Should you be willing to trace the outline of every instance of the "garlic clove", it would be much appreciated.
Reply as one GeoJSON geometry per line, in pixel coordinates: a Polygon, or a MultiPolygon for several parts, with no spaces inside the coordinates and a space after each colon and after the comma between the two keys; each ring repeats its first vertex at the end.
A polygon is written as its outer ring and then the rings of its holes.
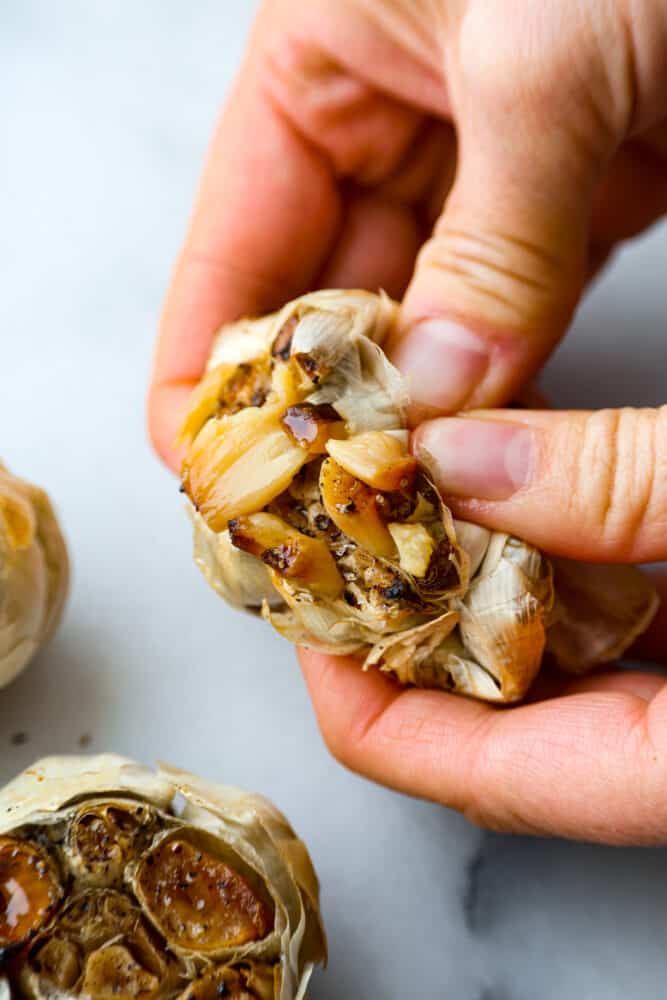
{"type": "Polygon", "coordinates": [[[345,440],[332,440],[327,443],[327,451],[336,462],[349,473],[374,489],[389,492],[405,489],[414,481],[417,469],[417,463],[414,457],[408,455],[402,441],[396,437],[383,431],[369,431],[345,440]]]}
{"type": "Polygon", "coordinates": [[[319,482],[322,499],[326,512],[339,529],[359,545],[375,556],[388,559],[396,557],[396,546],[378,508],[375,491],[341,467],[332,458],[324,460],[321,468],[319,482]]]}
{"type": "Polygon", "coordinates": [[[248,408],[232,416],[209,420],[197,436],[184,465],[183,484],[186,492],[209,526],[216,531],[223,531],[230,519],[258,511],[285,490],[308,458],[308,452],[297,444],[279,424],[279,408],[267,406],[260,408],[248,408]]]}
{"type": "Polygon", "coordinates": [[[405,524],[396,522],[388,524],[388,530],[398,549],[400,568],[405,572],[417,578],[425,577],[436,545],[435,541],[424,525],[419,523],[405,524]]]}
{"type": "Polygon", "coordinates": [[[221,364],[206,372],[191,395],[187,413],[180,430],[177,440],[177,444],[191,443],[208,420],[217,414],[220,403],[220,399],[226,384],[234,376],[238,366],[227,364],[221,364]]]}
{"type": "Polygon", "coordinates": [[[235,519],[229,522],[229,535],[234,546],[259,558],[278,576],[301,584],[320,597],[337,598],[343,590],[344,583],[331,553],[323,540],[306,535],[293,528],[276,515],[265,513],[256,514],[235,519]]]}

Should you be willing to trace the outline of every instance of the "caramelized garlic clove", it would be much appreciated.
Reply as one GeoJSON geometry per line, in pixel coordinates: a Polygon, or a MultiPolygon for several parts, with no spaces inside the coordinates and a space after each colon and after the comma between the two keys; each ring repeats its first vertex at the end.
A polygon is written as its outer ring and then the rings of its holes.
{"type": "Polygon", "coordinates": [[[253,515],[235,519],[229,522],[229,535],[234,546],[259,558],[276,574],[301,584],[318,596],[335,598],[344,590],[344,583],[331,553],[323,540],[305,535],[290,526],[275,514],[258,513],[253,515]]]}
{"type": "Polygon", "coordinates": [[[118,800],[99,803],[95,802],[82,806],[71,820],[65,851],[65,855],[73,875],[87,886],[105,888],[123,885],[125,869],[138,848],[140,838],[145,841],[152,817],[152,811],[142,803],[118,800]]]}
{"type": "Polygon", "coordinates": [[[191,443],[208,420],[217,414],[222,394],[225,386],[237,369],[236,365],[220,364],[206,372],[190,397],[188,409],[177,439],[177,444],[191,443]]]}
{"type": "Polygon", "coordinates": [[[144,912],[176,953],[192,952],[208,955],[263,939],[272,930],[273,919],[268,907],[244,877],[222,860],[180,836],[164,840],[144,855],[136,874],[135,891],[144,912]]]}
{"type": "Polygon", "coordinates": [[[388,530],[398,550],[400,568],[406,573],[417,578],[422,578],[426,576],[436,545],[435,541],[424,525],[417,523],[408,524],[395,522],[387,525],[388,530]]]}
{"type": "Polygon", "coordinates": [[[332,440],[327,443],[326,449],[331,457],[346,471],[372,488],[384,492],[392,492],[408,488],[414,480],[417,469],[416,459],[408,454],[403,442],[395,436],[383,431],[369,431],[345,440],[332,440]]]}
{"type": "Polygon", "coordinates": [[[375,491],[345,470],[330,457],[324,461],[321,468],[319,482],[322,499],[326,512],[339,529],[360,546],[375,556],[391,559],[396,556],[396,547],[388,528],[378,509],[375,491]]]}
{"type": "Polygon", "coordinates": [[[267,406],[263,408],[248,408],[232,416],[209,420],[197,437],[184,464],[183,485],[195,507],[213,530],[222,531],[231,519],[260,510],[288,487],[293,478],[309,458],[307,451],[298,445],[279,424],[280,415],[276,408],[267,406]]]}
{"type": "Polygon", "coordinates": [[[92,953],[87,960],[80,991],[92,1000],[151,1000],[158,994],[160,985],[159,979],[146,970],[133,956],[128,948],[121,944],[108,944],[92,953]]]}
{"type": "Polygon", "coordinates": [[[46,851],[34,844],[12,837],[0,837],[0,959],[4,953],[20,946],[33,936],[51,917],[62,896],[62,889],[54,865],[46,851]]]}

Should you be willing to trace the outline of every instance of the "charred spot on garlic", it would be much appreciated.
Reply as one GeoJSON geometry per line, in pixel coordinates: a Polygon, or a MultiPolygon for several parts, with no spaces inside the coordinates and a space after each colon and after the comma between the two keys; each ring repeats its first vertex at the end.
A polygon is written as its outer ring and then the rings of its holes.
{"type": "Polygon", "coordinates": [[[85,997],[94,1000],[172,1000],[226,995],[241,1000],[294,1000],[310,974],[313,963],[325,957],[325,943],[318,913],[318,883],[305,849],[282,816],[266,800],[232,788],[214,785],[172,768],[155,774],[125,759],[102,754],[91,758],[48,758],[37,763],[0,792],[0,981],[6,982],[11,993],[32,1000],[85,997]],[[171,807],[177,794],[188,803],[182,816],[171,807]],[[301,954],[301,941],[308,938],[308,954],[301,954]]]}
{"type": "Polygon", "coordinates": [[[550,630],[552,649],[569,670],[589,637],[588,667],[611,649],[617,656],[649,621],[657,606],[653,588],[633,569],[614,575],[613,600],[601,596],[593,609],[594,578],[602,593],[611,577],[604,569],[588,570],[586,588],[571,587],[564,569],[562,595],[554,594],[551,563],[527,543],[470,524],[456,524],[428,476],[409,452],[406,420],[407,386],[381,350],[382,341],[395,328],[399,307],[384,296],[362,292],[324,291],[302,296],[273,315],[224,326],[214,346],[209,368],[193,398],[183,434],[192,443],[183,467],[183,481],[193,505],[197,561],[214,587],[233,605],[257,609],[289,640],[329,652],[355,654],[406,683],[439,687],[494,701],[519,701],[538,672],[550,630]],[[266,386],[270,382],[262,407],[255,408],[248,387],[266,386]],[[589,629],[570,596],[584,590],[589,629]],[[257,563],[249,589],[249,563],[257,563]],[[225,394],[223,417],[219,398],[225,394]]]}

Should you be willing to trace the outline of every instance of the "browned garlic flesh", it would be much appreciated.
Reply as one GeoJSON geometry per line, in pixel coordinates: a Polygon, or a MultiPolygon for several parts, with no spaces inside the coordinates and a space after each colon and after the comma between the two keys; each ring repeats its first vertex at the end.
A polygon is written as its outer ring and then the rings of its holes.
{"type": "Polygon", "coordinates": [[[363,292],[325,291],[302,296],[271,316],[231,324],[219,332],[205,377],[196,391],[182,433],[191,446],[183,467],[183,486],[192,503],[196,561],[213,587],[232,605],[258,611],[291,641],[329,652],[360,655],[366,667],[377,666],[406,683],[447,689],[492,701],[509,702],[523,698],[539,669],[546,648],[566,670],[586,670],[610,655],[618,656],[653,617],[658,599],[648,579],[634,568],[585,567],[557,561],[555,577],[550,561],[522,540],[454,520],[408,448],[405,411],[408,400],[405,384],[380,347],[396,323],[398,306],[386,297],[363,292]]]}
{"type": "Polygon", "coordinates": [[[115,755],[50,758],[40,761],[0,792],[0,983],[4,984],[3,1000],[16,996],[39,1000],[85,997],[94,1000],[216,999],[221,996],[244,1000],[301,1000],[313,965],[325,958],[325,940],[319,916],[318,883],[306,850],[281,814],[262,798],[224,786],[217,786],[166,766],[156,774],[115,755]],[[171,806],[177,794],[187,803],[180,815],[171,806]]]}

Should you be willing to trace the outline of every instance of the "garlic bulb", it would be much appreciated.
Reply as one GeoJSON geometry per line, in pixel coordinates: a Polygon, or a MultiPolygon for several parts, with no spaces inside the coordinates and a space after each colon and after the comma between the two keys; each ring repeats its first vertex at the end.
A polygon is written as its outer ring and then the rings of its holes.
{"type": "Polygon", "coordinates": [[[284,818],[267,800],[231,787],[213,784],[165,765],[157,773],[111,753],[95,756],[48,757],[38,762],[0,791],[0,987],[6,995],[40,1000],[85,997],[95,1000],[155,1000],[167,998],[206,1000],[301,1000],[314,965],[326,958],[326,944],[319,914],[319,885],[307,851],[284,818]],[[180,814],[173,807],[177,794],[186,802],[180,814]]]}
{"type": "Polygon", "coordinates": [[[194,394],[181,437],[190,445],[183,467],[183,488],[190,500],[195,538],[195,559],[211,584],[230,604],[259,612],[291,641],[332,653],[360,655],[364,664],[390,672],[403,683],[448,689],[491,701],[510,702],[522,699],[549,650],[566,670],[581,671],[622,652],[652,618],[658,602],[653,588],[639,570],[552,562],[522,540],[453,519],[425,472],[408,452],[406,385],[379,346],[396,322],[398,306],[389,299],[364,292],[324,291],[302,296],[271,316],[231,324],[220,331],[205,375],[194,394]]]}
{"type": "Polygon", "coordinates": [[[67,592],[69,571],[66,546],[46,492],[14,477],[0,462],[0,688],[10,683],[27,664],[39,647],[48,640],[60,620],[67,592]]]}

